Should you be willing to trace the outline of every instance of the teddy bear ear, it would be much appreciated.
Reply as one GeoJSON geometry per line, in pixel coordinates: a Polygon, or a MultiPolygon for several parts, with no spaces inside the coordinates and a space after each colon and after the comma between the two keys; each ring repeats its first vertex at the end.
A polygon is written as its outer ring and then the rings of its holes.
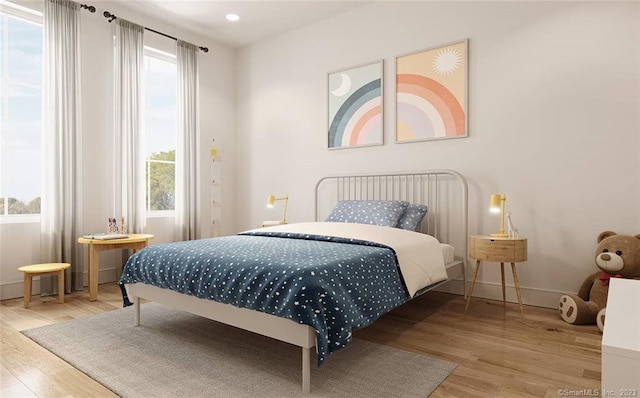
{"type": "Polygon", "coordinates": [[[601,233],[600,233],[597,240],[597,243],[599,243],[606,238],[612,236],[617,235],[615,232],[611,231],[605,231],[601,233]]]}
{"type": "Polygon", "coordinates": [[[633,237],[639,239],[640,239],[640,234],[638,234],[633,237]]]}

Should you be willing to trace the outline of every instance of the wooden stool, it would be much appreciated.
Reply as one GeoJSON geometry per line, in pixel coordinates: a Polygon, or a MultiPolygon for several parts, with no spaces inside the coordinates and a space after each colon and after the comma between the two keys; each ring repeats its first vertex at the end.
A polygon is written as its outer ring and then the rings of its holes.
{"type": "Polygon", "coordinates": [[[47,274],[58,274],[58,283],[59,303],[64,303],[64,270],[70,268],[71,264],[67,263],[46,263],[44,264],[39,264],[29,265],[18,268],[19,271],[24,273],[24,308],[28,308],[30,302],[32,290],[32,277],[47,274]]]}

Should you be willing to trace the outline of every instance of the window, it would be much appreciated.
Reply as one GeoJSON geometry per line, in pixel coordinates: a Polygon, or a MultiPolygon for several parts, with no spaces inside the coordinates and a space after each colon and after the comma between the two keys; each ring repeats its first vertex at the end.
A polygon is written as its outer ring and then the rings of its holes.
{"type": "Polygon", "coordinates": [[[146,186],[147,212],[171,211],[175,210],[175,159],[177,139],[177,112],[176,108],[177,94],[177,68],[175,56],[149,48],[145,46],[144,68],[145,90],[144,96],[145,106],[145,126],[146,186]]]}
{"type": "Polygon", "coordinates": [[[42,90],[43,43],[42,15],[20,7],[15,7],[2,3],[0,7],[0,165],[0,216],[10,216],[40,213],[41,153],[42,90]]]}

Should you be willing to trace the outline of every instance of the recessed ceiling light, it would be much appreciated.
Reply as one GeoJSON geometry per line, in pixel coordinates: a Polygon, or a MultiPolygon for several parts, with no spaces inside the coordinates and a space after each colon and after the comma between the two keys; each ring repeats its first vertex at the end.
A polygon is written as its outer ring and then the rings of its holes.
{"type": "Polygon", "coordinates": [[[236,14],[227,14],[225,18],[229,21],[234,22],[239,21],[240,17],[236,14]]]}

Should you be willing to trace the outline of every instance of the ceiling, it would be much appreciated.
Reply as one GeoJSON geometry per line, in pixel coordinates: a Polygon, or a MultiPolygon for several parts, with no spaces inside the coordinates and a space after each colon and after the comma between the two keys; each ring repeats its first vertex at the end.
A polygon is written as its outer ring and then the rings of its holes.
{"type": "Polygon", "coordinates": [[[335,1],[330,0],[318,1],[297,0],[279,1],[257,0],[252,1],[236,0],[225,1],[209,0],[194,1],[186,0],[147,0],[143,1],[119,0],[126,7],[206,37],[233,48],[239,48],[322,20],[364,5],[370,2],[365,0],[347,1],[335,1]],[[232,12],[240,16],[239,22],[228,22],[224,16],[232,12]]]}

